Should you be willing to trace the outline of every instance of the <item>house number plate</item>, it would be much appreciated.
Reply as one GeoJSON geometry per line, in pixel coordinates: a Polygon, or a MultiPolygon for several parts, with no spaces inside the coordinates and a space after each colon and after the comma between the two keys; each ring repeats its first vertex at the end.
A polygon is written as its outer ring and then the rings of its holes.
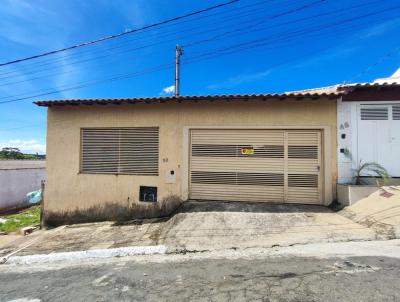
{"type": "Polygon", "coordinates": [[[254,153],[254,148],[242,148],[241,150],[241,154],[244,155],[253,155],[254,153]]]}

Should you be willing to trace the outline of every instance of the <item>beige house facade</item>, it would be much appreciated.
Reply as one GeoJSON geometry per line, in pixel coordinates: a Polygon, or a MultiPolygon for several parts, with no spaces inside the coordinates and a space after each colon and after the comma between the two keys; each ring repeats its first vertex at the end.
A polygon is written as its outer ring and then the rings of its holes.
{"type": "Polygon", "coordinates": [[[44,202],[45,219],[51,224],[124,218],[142,218],[168,215],[186,200],[197,200],[296,203],[329,205],[336,198],[337,166],[337,117],[336,110],[338,96],[334,93],[302,94],[291,94],[188,97],[171,97],[132,99],[42,101],[35,104],[48,107],[47,158],[47,175],[44,202]]]}

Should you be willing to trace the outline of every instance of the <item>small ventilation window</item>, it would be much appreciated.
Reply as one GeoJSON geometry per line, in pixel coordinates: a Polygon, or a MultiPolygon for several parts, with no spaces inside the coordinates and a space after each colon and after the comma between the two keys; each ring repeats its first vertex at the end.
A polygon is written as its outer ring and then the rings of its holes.
{"type": "Polygon", "coordinates": [[[394,105],[392,108],[392,119],[395,120],[400,120],[400,105],[394,105]]]}
{"type": "Polygon", "coordinates": [[[361,108],[361,120],[388,120],[388,108],[386,107],[374,107],[370,108],[361,108]]]}
{"type": "Polygon", "coordinates": [[[140,186],[139,193],[139,201],[146,202],[157,202],[157,187],[140,186]]]}

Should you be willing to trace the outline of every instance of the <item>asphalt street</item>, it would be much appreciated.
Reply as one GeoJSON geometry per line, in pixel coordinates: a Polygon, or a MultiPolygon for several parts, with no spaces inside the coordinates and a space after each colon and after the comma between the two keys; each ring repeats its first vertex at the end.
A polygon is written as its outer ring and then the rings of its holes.
{"type": "Polygon", "coordinates": [[[398,258],[382,257],[359,257],[322,259],[311,257],[267,257],[256,259],[193,259],[189,261],[168,261],[141,263],[131,259],[122,258],[114,261],[96,261],[92,263],[43,267],[39,269],[12,267],[0,267],[0,301],[36,302],[41,301],[358,301],[400,301],[400,262],[398,258]]]}

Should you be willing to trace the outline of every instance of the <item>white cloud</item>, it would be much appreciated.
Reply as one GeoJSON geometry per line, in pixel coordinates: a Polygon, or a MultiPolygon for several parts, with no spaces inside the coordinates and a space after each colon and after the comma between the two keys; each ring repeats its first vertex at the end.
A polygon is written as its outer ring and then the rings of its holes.
{"type": "Polygon", "coordinates": [[[163,88],[161,93],[159,94],[163,95],[172,94],[175,92],[175,85],[173,85],[163,88]]]}
{"type": "Polygon", "coordinates": [[[46,146],[45,144],[41,144],[36,140],[35,139],[29,140],[13,139],[15,140],[10,140],[6,142],[0,143],[0,148],[7,147],[11,147],[18,148],[24,153],[34,153],[45,154],[46,152],[46,146]]]}

